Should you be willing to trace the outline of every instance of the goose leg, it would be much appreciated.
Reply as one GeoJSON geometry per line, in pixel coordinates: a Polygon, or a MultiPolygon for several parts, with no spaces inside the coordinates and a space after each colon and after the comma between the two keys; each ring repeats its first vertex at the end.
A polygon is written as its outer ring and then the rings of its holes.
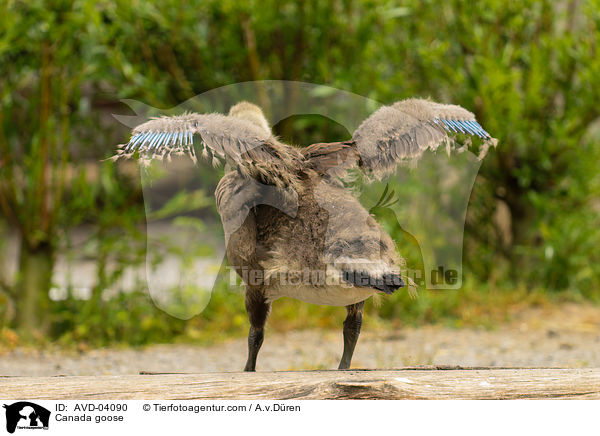
{"type": "Polygon", "coordinates": [[[362,323],[362,315],[365,302],[363,301],[358,303],[346,306],[347,312],[347,316],[343,324],[344,350],[338,369],[342,370],[345,369],[349,369],[356,344],[359,337],[362,323]]]}
{"type": "Polygon", "coordinates": [[[249,289],[246,294],[246,309],[249,317],[250,327],[248,337],[248,358],[245,366],[244,371],[255,371],[256,362],[257,356],[263,342],[264,336],[264,328],[270,309],[271,304],[266,302],[264,297],[261,292],[249,289]]]}

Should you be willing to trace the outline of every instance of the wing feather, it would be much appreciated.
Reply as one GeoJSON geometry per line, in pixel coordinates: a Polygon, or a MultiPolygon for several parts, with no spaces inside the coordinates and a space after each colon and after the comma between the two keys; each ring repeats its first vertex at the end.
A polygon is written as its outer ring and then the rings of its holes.
{"type": "Polygon", "coordinates": [[[393,172],[397,165],[410,165],[420,158],[426,150],[435,150],[442,144],[446,143],[450,150],[456,147],[449,135],[458,133],[480,137],[484,141],[479,158],[483,158],[490,145],[496,145],[497,141],[477,123],[474,114],[459,106],[443,104],[421,99],[408,99],[379,109],[363,122],[355,132],[352,139],[360,156],[362,169],[377,178],[381,178],[393,172]]]}
{"type": "Polygon", "coordinates": [[[201,156],[214,165],[227,161],[240,170],[242,174],[266,183],[287,186],[297,182],[297,172],[301,165],[301,154],[294,149],[281,143],[267,130],[246,119],[214,113],[208,114],[187,113],[182,115],[169,117],[165,116],[151,119],[133,129],[130,141],[123,147],[118,150],[115,159],[139,156],[142,163],[147,163],[154,159],[171,158],[171,154],[179,155],[188,154],[195,162],[194,137],[198,138],[203,148],[201,156]]]}

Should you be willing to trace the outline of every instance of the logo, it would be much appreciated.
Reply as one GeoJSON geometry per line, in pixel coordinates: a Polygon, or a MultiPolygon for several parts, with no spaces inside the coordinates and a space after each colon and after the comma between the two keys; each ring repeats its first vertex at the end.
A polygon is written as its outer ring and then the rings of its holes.
{"type": "Polygon", "coordinates": [[[10,405],[2,405],[6,410],[6,428],[9,433],[14,433],[16,429],[48,429],[50,416],[51,412],[43,407],[31,402],[21,401],[23,402],[17,402],[10,405]]]}

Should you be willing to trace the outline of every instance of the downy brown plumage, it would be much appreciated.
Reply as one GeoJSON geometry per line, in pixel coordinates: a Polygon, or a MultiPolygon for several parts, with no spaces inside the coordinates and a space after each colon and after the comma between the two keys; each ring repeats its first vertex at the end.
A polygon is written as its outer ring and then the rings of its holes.
{"type": "Polygon", "coordinates": [[[129,143],[121,146],[115,158],[139,156],[144,163],[152,159],[169,159],[172,153],[187,153],[196,161],[194,136],[202,149],[200,155],[216,164],[225,160],[231,169],[222,178],[215,192],[218,210],[224,227],[228,260],[246,284],[246,306],[250,321],[246,372],[255,370],[257,355],[263,340],[265,323],[273,300],[286,296],[317,304],[347,306],[347,317],[344,323],[344,349],[339,369],[348,369],[360,331],[364,301],[377,292],[391,293],[405,285],[400,273],[403,262],[391,238],[358,201],[339,181],[350,168],[365,172],[366,179],[381,179],[391,174],[398,165],[413,165],[426,150],[434,150],[444,144],[449,151],[456,146],[447,134],[458,132],[482,137],[481,157],[495,141],[476,121],[472,113],[458,106],[441,104],[426,100],[409,99],[379,109],[362,123],[349,141],[313,144],[303,149],[296,149],[280,142],[273,134],[260,108],[245,101],[231,107],[229,114],[187,114],[153,119],[135,128],[129,143]]]}

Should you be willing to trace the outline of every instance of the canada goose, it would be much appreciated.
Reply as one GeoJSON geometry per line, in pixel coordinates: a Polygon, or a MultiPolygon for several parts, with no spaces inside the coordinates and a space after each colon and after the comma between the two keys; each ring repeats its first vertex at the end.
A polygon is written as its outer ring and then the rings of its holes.
{"type": "Polygon", "coordinates": [[[448,135],[458,132],[483,138],[481,157],[496,141],[476,122],[474,114],[459,106],[442,104],[420,99],[409,99],[378,109],[360,125],[349,141],[313,144],[301,150],[282,143],[274,135],[260,107],[242,101],[231,108],[228,115],[190,113],[178,116],[156,118],[136,127],[129,142],[120,146],[115,159],[139,154],[143,161],[186,153],[195,161],[194,135],[202,147],[202,156],[216,164],[224,160],[229,168],[215,190],[217,206],[225,231],[227,257],[246,285],[245,303],[249,318],[248,353],[245,371],[254,371],[258,353],[263,341],[265,325],[273,300],[286,296],[317,304],[347,306],[347,316],[343,324],[344,347],[339,369],[348,369],[360,331],[365,300],[377,292],[390,293],[406,285],[399,273],[404,260],[397,253],[392,239],[339,180],[350,169],[360,169],[368,179],[380,179],[392,173],[398,165],[414,162],[428,149],[434,150],[444,143],[449,151],[456,146],[448,135]]]}

